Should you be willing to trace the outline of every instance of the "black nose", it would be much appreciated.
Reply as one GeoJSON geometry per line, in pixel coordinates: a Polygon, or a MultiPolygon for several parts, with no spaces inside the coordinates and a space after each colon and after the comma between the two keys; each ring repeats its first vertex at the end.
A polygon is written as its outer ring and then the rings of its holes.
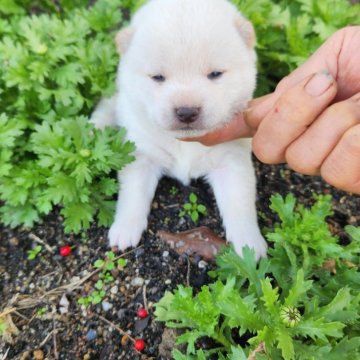
{"type": "Polygon", "coordinates": [[[180,107],[175,109],[175,112],[178,119],[179,120],[184,123],[190,123],[194,122],[198,119],[200,112],[200,108],[198,107],[180,107]]]}

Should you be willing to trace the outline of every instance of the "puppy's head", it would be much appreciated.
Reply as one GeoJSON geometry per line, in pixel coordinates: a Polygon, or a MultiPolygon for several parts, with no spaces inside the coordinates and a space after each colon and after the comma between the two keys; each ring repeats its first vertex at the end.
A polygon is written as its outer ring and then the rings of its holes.
{"type": "Polygon", "coordinates": [[[251,97],[255,87],[256,69],[255,65],[256,59],[254,50],[255,36],[252,25],[242,17],[232,5],[224,0],[152,0],[137,13],[130,26],[119,33],[116,40],[118,48],[122,55],[119,74],[120,91],[124,92],[134,106],[145,115],[144,119],[151,122],[150,126],[157,126],[165,130],[174,132],[174,136],[183,136],[200,135],[221,126],[232,118],[235,113],[244,110],[251,97]]]}

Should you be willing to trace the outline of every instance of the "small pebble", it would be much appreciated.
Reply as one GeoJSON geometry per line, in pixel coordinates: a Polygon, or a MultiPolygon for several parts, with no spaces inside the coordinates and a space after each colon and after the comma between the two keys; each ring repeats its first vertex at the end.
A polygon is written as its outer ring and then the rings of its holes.
{"type": "Polygon", "coordinates": [[[126,346],[129,340],[129,337],[127,335],[123,335],[125,336],[122,336],[121,340],[121,344],[124,348],[126,346]]]}
{"type": "Polygon", "coordinates": [[[36,350],[34,350],[33,355],[34,359],[37,360],[43,360],[44,358],[44,354],[42,350],[38,349],[36,350]]]}
{"type": "Polygon", "coordinates": [[[14,246],[18,246],[19,242],[19,240],[15,237],[11,238],[9,241],[10,245],[14,246]]]}
{"type": "Polygon", "coordinates": [[[200,262],[199,260],[198,267],[199,269],[203,269],[207,267],[208,263],[206,261],[202,260],[200,262]]]}
{"type": "Polygon", "coordinates": [[[171,279],[166,279],[165,282],[166,285],[168,285],[172,283],[171,279]]]}
{"type": "Polygon", "coordinates": [[[20,360],[28,360],[30,357],[30,351],[26,351],[21,355],[20,360]]]}
{"type": "Polygon", "coordinates": [[[113,306],[114,305],[106,301],[103,301],[102,304],[102,309],[106,312],[110,310],[113,306]]]}
{"type": "Polygon", "coordinates": [[[92,329],[91,329],[87,332],[86,336],[86,340],[89,342],[94,340],[95,338],[96,340],[97,335],[96,331],[92,329]]]}
{"type": "Polygon", "coordinates": [[[137,248],[135,251],[135,255],[136,257],[140,257],[140,256],[144,255],[145,251],[144,248],[137,248]]]}
{"type": "Polygon", "coordinates": [[[134,286],[140,287],[143,286],[145,280],[143,278],[139,277],[135,277],[131,282],[131,285],[134,286]]]}
{"type": "Polygon", "coordinates": [[[85,354],[83,357],[83,360],[90,360],[91,358],[89,354],[85,354]]]}
{"type": "Polygon", "coordinates": [[[110,289],[110,293],[115,295],[116,294],[117,294],[119,290],[118,286],[114,286],[110,289]]]}
{"type": "Polygon", "coordinates": [[[127,313],[126,309],[120,309],[117,313],[117,315],[120,321],[121,320],[125,318],[127,314],[125,313],[127,313]]]}
{"type": "Polygon", "coordinates": [[[169,255],[169,251],[164,251],[162,255],[164,258],[168,257],[169,255]]]}

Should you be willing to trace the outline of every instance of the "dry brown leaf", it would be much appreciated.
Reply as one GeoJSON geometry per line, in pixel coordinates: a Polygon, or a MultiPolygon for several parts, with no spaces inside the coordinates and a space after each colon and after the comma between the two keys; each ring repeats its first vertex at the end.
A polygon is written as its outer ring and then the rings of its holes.
{"type": "Polygon", "coordinates": [[[14,339],[20,332],[19,330],[14,323],[11,316],[11,313],[1,316],[0,320],[4,325],[4,329],[5,330],[0,333],[0,338],[6,343],[14,344],[13,343],[14,339]]]}
{"type": "Polygon", "coordinates": [[[164,231],[158,231],[157,234],[160,239],[168,244],[174,250],[179,254],[183,254],[192,255],[196,254],[201,256],[205,259],[210,260],[214,259],[219,250],[220,246],[226,245],[226,241],[221,238],[210,229],[207,227],[203,226],[201,227],[186,231],[177,233],[172,233],[164,231]]]}

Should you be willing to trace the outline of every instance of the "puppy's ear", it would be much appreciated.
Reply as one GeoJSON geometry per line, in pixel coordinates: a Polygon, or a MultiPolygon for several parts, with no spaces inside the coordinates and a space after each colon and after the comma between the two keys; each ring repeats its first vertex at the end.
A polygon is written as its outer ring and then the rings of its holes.
{"type": "Polygon", "coordinates": [[[116,34],[115,41],[117,49],[120,54],[124,54],[128,48],[130,44],[132,37],[133,37],[134,29],[130,27],[127,27],[122,29],[116,34]]]}
{"type": "Polygon", "coordinates": [[[254,47],[256,43],[256,36],[254,28],[251,22],[241,16],[238,16],[235,21],[235,25],[239,32],[241,36],[245,41],[246,45],[250,48],[254,47]]]}

